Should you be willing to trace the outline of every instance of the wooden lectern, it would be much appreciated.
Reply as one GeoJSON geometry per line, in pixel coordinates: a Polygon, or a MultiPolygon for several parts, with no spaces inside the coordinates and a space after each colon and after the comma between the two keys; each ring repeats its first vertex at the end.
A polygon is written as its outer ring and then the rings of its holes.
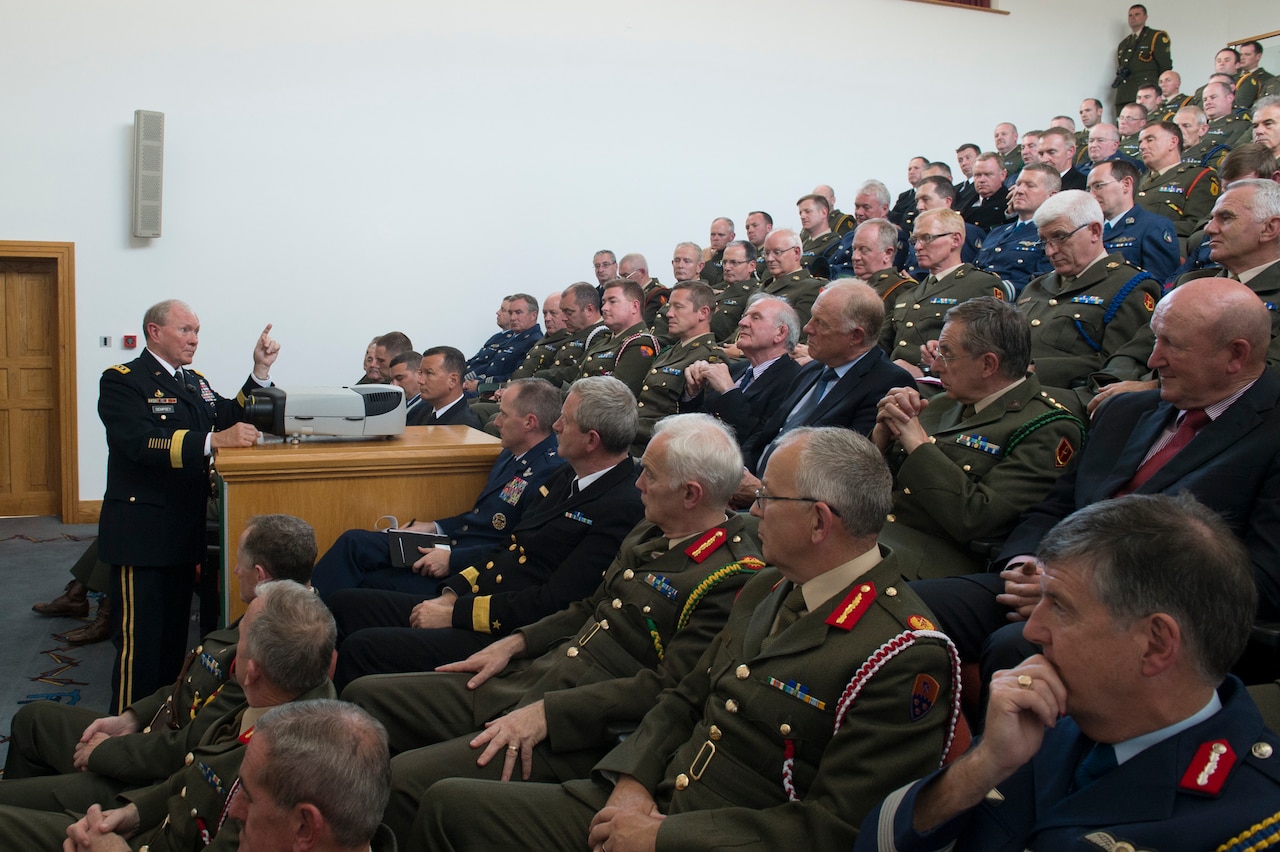
{"type": "Polygon", "coordinates": [[[314,527],[320,555],[324,553],[344,530],[356,528],[372,529],[379,516],[394,515],[402,523],[447,517],[467,511],[484,484],[502,446],[496,437],[465,426],[409,426],[400,437],[357,442],[345,441],[260,444],[249,448],[219,449],[214,460],[221,498],[223,623],[237,619],[244,609],[234,571],[237,544],[247,522],[253,515],[283,513],[299,516],[314,527]]]}

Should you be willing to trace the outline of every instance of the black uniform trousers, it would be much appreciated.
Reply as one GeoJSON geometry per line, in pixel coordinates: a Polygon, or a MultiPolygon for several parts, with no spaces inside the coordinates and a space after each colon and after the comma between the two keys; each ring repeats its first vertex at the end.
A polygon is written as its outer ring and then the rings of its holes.
{"type": "Polygon", "coordinates": [[[189,643],[191,602],[195,575],[195,564],[169,566],[112,566],[110,590],[113,643],[117,650],[112,679],[112,712],[119,715],[135,698],[147,695],[175,681],[181,669],[189,643]]]}
{"type": "Polygon", "coordinates": [[[335,593],[328,603],[337,623],[340,651],[333,681],[339,694],[350,681],[368,674],[431,671],[437,666],[462,659],[502,637],[453,627],[430,629],[406,630],[413,608],[424,599],[424,595],[369,589],[346,589],[335,593]]]}

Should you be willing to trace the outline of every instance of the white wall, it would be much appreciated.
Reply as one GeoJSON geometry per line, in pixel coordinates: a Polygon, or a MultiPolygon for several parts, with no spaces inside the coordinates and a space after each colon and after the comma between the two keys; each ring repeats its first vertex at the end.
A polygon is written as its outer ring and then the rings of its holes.
{"type": "MultiPolygon", "coordinates": [[[[104,486],[105,445],[95,413],[96,377],[103,367],[132,357],[118,349],[120,335],[136,332],[144,307],[169,295],[188,299],[202,318],[206,338],[196,363],[226,393],[243,381],[255,335],[270,320],[285,349],[273,375],[282,386],[354,381],[368,337],[397,327],[421,346],[451,343],[470,353],[488,333],[497,296],[519,289],[542,295],[590,275],[596,248],[645,252],[655,273],[669,281],[668,251],[680,239],[704,240],[711,218],[761,208],[792,225],[794,199],[820,181],[833,184],[846,210],[859,181],[878,176],[899,192],[910,155],[944,158],[963,140],[989,147],[993,124],[1008,119],[1026,129],[1075,111],[1082,96],[1107,97],[1114,46],[1124,33],[1125,2],[1002,0],[1007,17],[893,0],[799,0],[786,6],[754,0],[555,1],[443,4],[436,0],[234,0],[208,5],[139,0],[6,3],[6,50],[0,54],[5,122],[0,141],[0,238],[76,242],[81,498],[96,499],[104,486]],[[137,108],[167,113],[164,236],[156,241],[128,237],[132,112],[137,108]],[[117,349],[98,349],[97,336],[110,334],[117,349]]],[[[1225,41],[1280,27],[1269,0],[1239,0],[1219,6],[1220,19],[1207,21],[1202,2],[1150,2],[1152,24],[1170,30],[1188,92],[1211,70],[1212,53],[1225,41]]]]}

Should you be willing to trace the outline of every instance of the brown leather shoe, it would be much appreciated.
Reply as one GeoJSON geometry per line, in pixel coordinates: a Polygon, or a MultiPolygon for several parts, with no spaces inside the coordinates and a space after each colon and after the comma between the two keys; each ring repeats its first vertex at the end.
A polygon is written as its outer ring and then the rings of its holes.
{"type": "Polygon", "coordinates": [[[87,597],[87,588],[77,580],[73,579],[67,585],[63,594],[48,603],[37,603],[32,606],[33,611],[44,616],[65,616],[83,618],[88,616],[89,608],[87,597]]]}
{"type": "Polygon", "coordinates": [[[63,640],[67,645],[78,646],[92,644],[104,641],[110,637],[110,616],[111,610],[109,598],[103,597],[100,603],[94,620],[83,626],[62,635],[63,640]]]}

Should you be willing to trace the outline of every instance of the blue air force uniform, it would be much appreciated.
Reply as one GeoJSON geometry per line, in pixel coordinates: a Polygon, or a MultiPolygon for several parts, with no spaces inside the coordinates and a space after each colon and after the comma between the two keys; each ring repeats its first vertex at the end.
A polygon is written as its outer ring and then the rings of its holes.
{"type": "MultiPolygon", "coordinates": [[[[436,521],[441,533],[450,537],[449,569],[451,575],[470,565],[502,541],[519,522],[530,499],[563,462],[557,453],[557,437],[552,433],[518,459],[509,451],[504,449],[495,462],[471,511],[436,521]]],[[[325,601],[337,590],[355,587],[397,590],[432,595],[440,580],[392,566],[387,535],[378,531],[354,529],[346,531],[318,561],[313,572],[313,584],[325,601]]]]}
{"type": "Polygon", "coordinates": [[[1179,241],[1171,221],[1166,217],[1149,212],[1140,207],[1135,206],[1119,218],[1114,226],[1108,224],[1104,226],[1103,243],[1108,253],[1120,252],[1128,263],[1150,272],[1159,283],[1169,280],[1179,262],[1179,241]]]}
{"type": "Polygon", "coordinates": [[[1053,267],[1045,255],[1043,244],[1033,220],[1025,222],[1015,222],[992,229],[981,242],[976,258],[973,262],[975,266],[1012,284],[1016,292],[1020,292],[1032,278],[1052,271],[1053,267]]]}

